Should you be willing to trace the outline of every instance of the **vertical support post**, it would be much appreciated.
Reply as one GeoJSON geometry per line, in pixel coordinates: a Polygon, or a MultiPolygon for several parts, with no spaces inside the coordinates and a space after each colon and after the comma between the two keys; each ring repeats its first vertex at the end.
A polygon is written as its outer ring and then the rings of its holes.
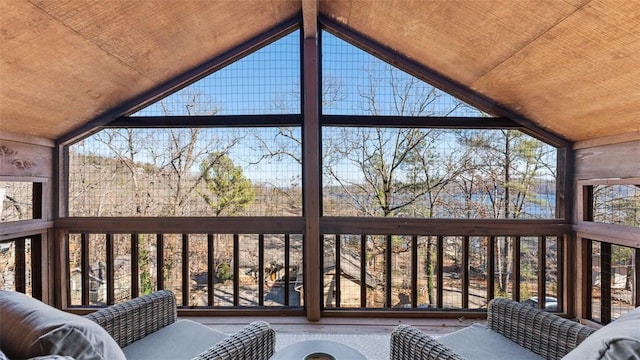
{"type": "Polygon", "coordinates": [[[640,306],[640,248],[635,248],[634,251],[633,261],[634,267],[633,295],[633,306],[637,307],[640,306]]]}
{"type": "Polygon", "coordinates": [[[469,247],[470,241],[469,236],[464,236],[462,246],[462,309],[469,309],[469,298],[470,290],[469,292],[470,284],[470,275],[469,270],[470,264],[469,247]]]}
{"type": "Polygon", "coordinates": [[[392,235],[386,235],[385,254],[385,307],[390,308],[392,307],[392,255],[393,257],[392,248],[392,235]]]}
{"type": "Polygon", "coordinates": [[[593,221],[594,217],[594,186],[592,185],[582,187],[583,189],[582,210],[583,218],[578,220],[587,221],[593,221]]]}
{"type": "Polygon", "coordinates": [[[366,254],[366,235],[362,234],[360,240],[360,248],[361,252],[360,265],[360,273],[361,285],[360,289],[361,305],[362,309],[367,307],[367,273],[366,268],[367,264],[366,259],[367,259],[366,254]]]}
{"type": "Polygon", "coordinates": [[[340,234],[336,234],[335,239],[335,265],[334,269],[335,277],[335,291],[334,304],[335,308],[341,308],[341,276],[342,272],[341,257],[341,238],[340,234]]]}
{"type": "Polygon", "coordinates": [[[581,308],[578,312],[578,316],[593,320],[592,296],[593,298],[593,272],[591,271],[593,264],[593,242],[588,239],[584,239],[580,238],[581,250],[581,258],[583,265],[582,267],[584,275],[584,279],[581,283],[583,291],[579,294],[582,299],[580,302],[581,308]],[[589,271],[585,271],[588,267],[589,271]]]}
{"type": "Polygon", "coordinates": [[[540,308],[544,309],[546,305],[546,236],[538,236],[538,249],[537,253],[538,263],[538,282],[537,280],[538,291],[537,295],[540,308]]]}
{"type": "Polygon", "coordinates": [[[557,165],[556,192],[559,196],[556,200],[556,218],[573,219],[576,212],[574,208],[574,188],[572,180],[574,176],[574,165],[573,161],[574,153],[571,146],[564,146],[557,149],[557,165]]]}
{"type": "MultiPolygon", "coordinates": [[[[567,268],[568,261],[565,258],[566,251],[565,251],[568,241],[567,235],[556,236],[557,262],[557,281],[556,285],[557,291],[556,297],[558,302],[558,311],[567,313],[574,314],[574,308],[568,306],[569,302],[566,297],[569,292],[565,288],[565,284],[569,284],[566,280],[568,275],[567,268]]],[[[580,294],[576,292],[573,296],[577,296],[580,294]]],[[[575,254],[580,254],[579,252],[575,252],[575,254]]],[[[576,287],[572,287],[573,289],[577,289],[576,287]]],[[[578,262],[577,260],[574,264],[578,262]]]]}
{"type": "Polygon", "coordinates": [[[157,279],[157,290],[164,290],[164,280],[165,276],[164,271],[165,266],[164,253],[164,234],[158,233],[156,236],[156,243],[157,273],[156,275],[157,279]]]}
{"type": "Polygon", "coordinates": [[[487,302],[490,302],[495,296],[495,251],[496,241],[495,236],[490,236],[487,241],[487,302]]]}
{"type": "Polygon", "coordinates": [[[322,281],[321,257],[322,251],[320,231],[320,191],[321,165],[320,161],[321,153],[319,109],[319,89],[320,85],[319,76],[319,52],[317,36],[307,35],[303,41],[303,65],[302,69],[303,85],[303,115],[304,119],[303,128],[303,193],[304,201],[303,208],[305,220],[304,247],[304,300],[308,321],[318,321],[321,316],[322,281]]]}
{"type": "MultiPolygon", "coordinates": [[[[513,260],[512,262],[513,266],[512,273],[513,275],[511,280],[513,285],[513,293],[512,298],[517,301],[520,301],[520,274],[521,246],[521,236],[517,236],[511,238],[513,242],[513,250],[512,254],[513,260]]],[[[505,235],[505,241],[508,241],[509,237],[505,235]]]]}
{"type": "MultiPolygon", "coordinates": [[[[593,298],[592,255],[592,248],[593,244],[591,240],[585,238],[580,234],[574,234],[565,235],[565,246],[566,251],[564,255],[566,272],[565,292],[564,297],[567,301],[566,305],[567,315],[580,318],[593,319],[592,296],[593,298]]],[[[582,186],[578,185],[576,189],[576,198],[577,202],[573,222],[574,224],[580,221],[593,221],[593,186],[582,186]]]]}
{"type": "Polygon", "coordinates": [[[190,275],[189,272],[189,234],[182,234],[182,305],[186,307],[189,306],[190,275]]]}
{"type": "Polygon", "coordinates": [[[207,234],[207,252],[208,256],[207,265],[207,287],[208,299],[207,301],[209,306],[214,306],[214,290],[215,270],[214,263],[215,259],[214,254],[214,234],[207,234]]]}
{"type": "Polygon", "coordinates": [[[264,234],[258,234],[258,264],[259,262],[258,269],[258,306],[264,306],[264,283],[265,273],[264,250],[264,234]]]}
{"type": "Polygon", "coordinates": [[[418,308],[418,291],[419,293],[418,284],[418,236],[413,234],[411,241],[411,290],[411,308],[418,308]]]}
{"type": "Polygon", "coordinates": [[[113,235],[109,233],[106,236],[106,241],[105,245],[106,249],[106,272],[107,296],[107,300],[106,298],[107,305],[111,305],[115,303],[115,292],[114,285],[115,287],[114,274],[114,252],[113,235]]]}
{"type": "Polygon", "coordinates": [[[42,249],[45,243],[47,245],[46,236],[38,235],[31,236],[31,251],[32,255],[31,259],[32,273],[32,297],[42,300],[48,301],[48,299],[43,299],[43,289],[45,285],[42,280],[46,277],[43,274],[43,269],[47,269],[46,264],[43,254],[48,253],[42,249]]]}
{"type": "Polygon", "coordinates": [[[90,273],[89,254],[89,241],[88,234],[82,232],[81,237],[81,277],[82,281],[81,298],[81,305],[89,305],[90,273]]]}
{"type": "Polygon", "coordinates": [[[444,250],[444,237],[440,234],[437,238],[436,276],[437,278],[437,297],[436,301],[437,305],[437,308],[443,308],[444,303],[443,294],[444,296],[443,281],[443,268],[444,260],[443,262],[444,250]]]}
{"type": "Polygon", "coordinates": [[[70,282],[70,269],[68,257],[69,250],[68,243],[68,233],[63,230],[55,230],[51,229],[48,233],[54,238],[53,242],[54,265],[54,288],[61,290],[59,291],[54,291],[53,296],[54,304],[61,309],[68,307],[70,304],[71,295],[70,282]]]}
{"type": "Polygon", "coordinates": [[[53,202],[53,213],[55,218],[65,217],[68,216],[69,185],[67,180],[69,172],[69,151],[68,146],[62,145],[57,145],[57,151],[54,151],[55,161],[56,167],[53,171],[57,170],[54,177],[54,187],[58,190],[51,193],[54,197],[53,202]]]}
{"type": "Polygon", "coordinates": [[[233,306],[239,306],[239,267],[240,259],[239,238],[239,234],[233,234],[233,306]]]}
{"type": "MultiPolygon", "coordinates": [[[[65,308],[69,306],[70,302],[70,278],[68,256],[68,235],[67,231],[57,230],[53,227],[47,231],[47,246],[42,248],[43,254],[49,253],[53,255],[52,261],[47,263],[48,276],[44,280],[43,287],[48,293],[43,295],[43,300],[47,299],[46,303],[54,304],[59,308],[65,308]],[[51,283],[46,282],[50,279],[51,283]]],[[[67,207],[68,191],[68,186],[65,180],[69,174],[68,167],[68,150],[66,146],[56,143],[53,153],[53,165],[52,184],[47,187],[47,198],[50,205],[48,210],[43,213],[47,220],[63,217],[68,215],[67,207]]]]}
{"type": "Polygon", "coordinates": [[[291,284],[290,277],[290,234],[286,233],[284,236],[284,296],[284,305],[289,307],[290,303],[290,288],[291,284]]]}
{"type": "Polygon", "coordinates": [[[611,291],[612,279],[612,244],[604,242],[600,242],[601,250],[600,256],[601,262],[601,273],[600,277],[601,289],[601,323],[606,324],[610,323],[612,318],[612,307],[611,309],[612,301],[611,291]]]}
{"type": "Polygon", "coordinates": [[[21,237],[14,240],[15,253],[14,254],[15,266],[14,270],[15,276],[14,280],[15,284],[15,289],[17,292],[26,293],[26,258],[25,247],[26,237],[21,237]]]}
{"type": "Polygon", "coordinates": [[[33,201],[32,208],[32,219],[43,219],[43,204],[45,203],[43,189],[43,183],[39,182],[32,182],[32,197],[33,201]]]}
{"type": "MultiPolygon", "coordinates": [[[[564,247],[568,250],[563,255],[566,262],[567,273],[565,289],[570,292],[563,297],[567,300],[567,311],[568,315],[593,320],[593,250],[594,242],[589,239],[585,238],[580,234],[574,234],[565,236],[566,243],[564,247]],[[577,256],[572,256],[574,251],[577,256]]],[[[593,185],[585,186],[578,185],[576,189],[576,200],[574,204],[575,212],[573,222],[575,224],[579,221],[593,221],[593,185]]]]}
{"type": "Polygon", "coordinates": [[[138,235],[132,232],[131,237],[131,299],[139,297],[139,256],[138,235]]]}

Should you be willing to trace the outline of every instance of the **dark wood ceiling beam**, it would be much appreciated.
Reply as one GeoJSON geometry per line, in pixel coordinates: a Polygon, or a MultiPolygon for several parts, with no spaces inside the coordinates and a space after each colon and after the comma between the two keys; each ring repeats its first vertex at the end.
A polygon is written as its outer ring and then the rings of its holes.
{"type": "Polygon", "coordinates": [[[352,126],[354,125],[368,127],[406,127],[429,128],[458,129],[462,128],[467,129],[523,129],[522,125],[505,117],[486,117],[481,118],[477,117],[417,117],[395,116],[343,115],[321,115],[321,122],[323,126],[352,126]]]}
{"type": "Polygon", "coordinates": [[[321,272],[322,260],[322,238],[320,230],[321,206],[322,201],[321,188],[321,155],[319,151],[322,143],[320,117],[320,92],[321,84],[319,68],[320,64],[320,53],[318,37],[313,38],[305,38],[302,43],[302,99],[304,122],[302,130],[303,174],[302,182],[303,196],[303,213],[305,220],[304,245],[303,250],[304,256],[303,269],[304,281],[304,304],[308,321],[317,321],[321,319],[323,281],[321,272]]]}
{"type": "Polygon", "coordinates": [[[262,127],[285,126],[300,126],[302,123],[302,115],[294,114],[276,115],[226,115],[204,116],[127,116],[121,117],[103,126],[103,128],[173,128],[196,127],[200,128],[205,127],[262,127]]]}
{"type": "Polygon", "coordinates": [[[318,31],[318,0],[302,0],[303,31],[305,39],[317,39],[318,31]]]}
{"type": "MultiPolygon", "coordinates": [[[[300,126],[302,122],[302,115],[296,114],[274,114],[272,115],[223,115],[201,116],[123,116],[103,126],[103,128],[141,128],[194,127],[247,127],[300,126]]],[[[522,125],[506,117],[414,117],[392,116],[346,115],[321,115],[320,120],[323,125],[328,126],[403,127],[438,128],[492,129],[523,129],[522,125]]]]}

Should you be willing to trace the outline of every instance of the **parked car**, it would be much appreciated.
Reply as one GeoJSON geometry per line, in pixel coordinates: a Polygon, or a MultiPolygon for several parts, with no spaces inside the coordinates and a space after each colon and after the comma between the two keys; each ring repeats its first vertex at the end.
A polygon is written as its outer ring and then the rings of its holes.
{"type": "MultiPolygon", "coordinates": [[[[557,298],[553,297],[545,297],[544,311],[545,310],[549,312],[557,312],[558,310],[558,303],[557,298]]],[[[535,296],[530,298],[523,301],[521,302],[528,305],[532,307],[539,308],[539,301],[537,296],[535,296]]]]}

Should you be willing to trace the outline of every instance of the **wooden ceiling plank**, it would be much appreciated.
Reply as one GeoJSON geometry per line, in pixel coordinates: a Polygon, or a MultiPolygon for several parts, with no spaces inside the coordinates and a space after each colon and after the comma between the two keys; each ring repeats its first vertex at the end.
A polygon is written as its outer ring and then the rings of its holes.
{"type": "Polygon", "coordinates": [[[345,25],[349,25],[349,19],[353,0],[344,0],[340,1],[330,0],[319,0],[319,13],[323,15],[331,18],[335,21],[341,24],[345,25]]]}
{"type": "Polygon", "coordinates": [[[626,9],[609,9],[610,3],[594,0],[512,57],[474,83],[473,87],[510,107],[519,109],[524,114],[536,122],[541,123],[575,141],[606,136],[640,129],[640,80],[634,81],[630,79],[640,79],[640,21],[636,14],[640,13],[640,3],[633,4],[625,3],[626,9]]]}
{"type": "Polygon", "coordinates": [[[500,63],[565,17],[577,9],[570,4],[555,1],[541,6],[531,7],[528,3],[508,1],[392,1],[386,0],[376,2],[374,7],[370,1],[354,0],[349,19],[349,27],[372,38],[381,43],[441,73],[446,74],[459,82],[469,84],[500,63]]]}
{"type": "MultiPolygon", "coordinates": [[[[509,107],[551,131],[577,141],[609,136],[622,132],[638,131],[640,119],[640,69],[640,3],[603,0],[478,1],[474,0],[431,1],[409,0],[292,0],[192,1],[132,0],[124,2],[94,2],[31,0],[7,2],[0,15],[0,130],[54,139],[89,122],[99,114],[122,105],[261,34],[287,18],[314,11],[372,39],[411,61],[445,75],[503,106],[509,107]]],[[[308,27],[308,34],[318,32],[308,27]]]]}
{"type": "Polygon", "coordinates": [[[57,138],[58,143],[67,144],[87,136],[96,129],[120,117],[134,112],[198,80],[217,70],[230,64],[252,52],[261,48],[272,41],[285,35],[296,29],[299,24],[299,19],[295,17],[287,20],[249,40],[224,53],[207,60],[206,62],[178,75],[174,78],[159,84],[133,98],[120,103],[116,106],[94,117],[89,121],[57,138]]]}
{"type": "Polygon", "coordinates": [[[55,139],[86,124],[99,115],[148,91],[263,33],[280,22],[279,17],[300,12],[300,3],[294,0],[279,1],[276,8],[261,0],[168,2],[164,1],[78,2],[74,0],[44,1],[34,0],[30,2],[13,2],[3,12],[0,18],[2,30],[0,82],[0,129],[55,139]]]}
{"type": "MultiPolygon", "coordinates": [[[[3,43],[0,71],[0,98],[2,102],[0,109],[0,130],[16,132],[51,139],[84,121],[109,106],[105,100],[110,97],[114,102],[123,101],[122,93],[116,89],[126,87],[133,89],[151,86],[151,82],[117,60],[107,54],[102,50],[36,7],[24,6],[17,13],[30,19],[25,25],[30,29],[23,29],[17,24],[10,32],[31,32],[30,41],[22,41],[24,36],[14,37],[3,43]],[[5,45],[12,50],[5,53],[5,45]]],[[[3,24],[8,15],[4,14],[3,24]]]]}

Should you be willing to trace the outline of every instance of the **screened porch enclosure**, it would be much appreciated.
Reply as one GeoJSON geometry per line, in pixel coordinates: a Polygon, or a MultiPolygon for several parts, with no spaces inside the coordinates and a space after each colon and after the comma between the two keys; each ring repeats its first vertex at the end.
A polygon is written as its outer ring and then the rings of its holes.
{"type": "Polygon", "coordinates": [[[382,317],[484,317],[490,299],[505,297],[566,316],[578,315],[605,324],[640,304],[640,251],[633,239],[640,222],[638,176],[617,180],[576,180],[574,144],[415,63],[327,19],[321,19],[318,40],[305,38],[299,23],[285,23],[262,38],[249,42],[225,60],[198,70],[189,81],[132,105],[126,115],[88,131],[66,135],[55,144],[55,178],[2,176],[0,190],[6,192],[1,221],[34,223],[46,216],[46,206],[55,207],[55,224],[45,236],[21,232],[0,238],[0,259],[4,264],[0,286],[38,296],[52,291],[59,308],[82,313],[163,289],[175,292],[181,315],[301,315],[313,321],[325,316],[382,317]],[[593,224],[605,224],[615,231],[613,237],[594,230],[593,224]],[[53,272],[41,267],[45,254],[52,256],[53,272]],[[45,196],[53,187],[57,191],[50,205],[45,196]]]}
{"type": "Polygon", "coordinates": [[[69,283],[67,306],[102,306],[161,289],[174,290],[180,303],[187,308],[248,310],[265,308],[285,312],[303,312],[308,288],[320,287],[320,306],[323,312],[342,311],[483,310],[491,298],[541,299],[537,306],[547,307],[544,299],[552,299],[556,311],[562,311],[563,249],[568,230],[557,195],[565,169],[557,166],[562,144],[549,144],[525,132],[515,122],[485,112],[385,62],[324,30],[319,51],[321,60],[319,151],[320,172],[304,173],[307,162],[303,130],[300,32],[296,29],[251,54],[146,107],[116,121],[92,135],[67,146],[68,217],[60,222],[66,234],[69,283]],[[303,249],[305,242],[305,177],[320,175],[321,196],[319,226],[319,271],[306,278],[303,249]],[[109,227],[131,217],[136,217],[124,234],[109,227]],[[150,217],[163,217],[172,231],[157,232],[158,220],[150,217]],[[478,232],[480,224],[494,221],[494,226],[478,232]]]}

